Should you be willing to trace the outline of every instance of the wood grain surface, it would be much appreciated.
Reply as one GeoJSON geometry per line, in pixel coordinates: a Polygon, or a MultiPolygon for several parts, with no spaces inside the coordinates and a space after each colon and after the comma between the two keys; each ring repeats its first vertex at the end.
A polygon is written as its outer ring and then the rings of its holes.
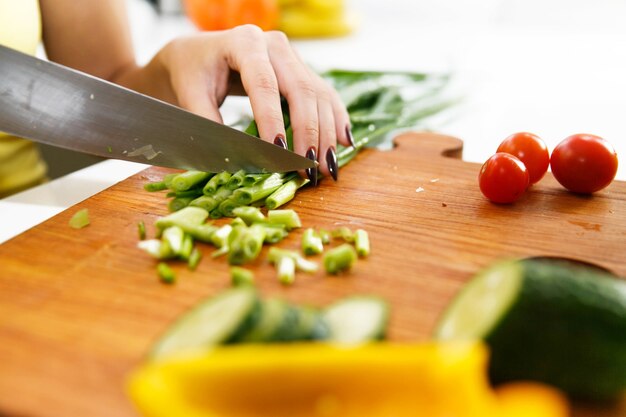
{"type": "MultiPolygon", "coordinates": [[[[378,294],[393,304],[389,338],[400,341],[427,340],[438,317],[451,298],[477,270],[501,258],[543,255],[569,257],[593,262],[626,277],[626,183],[618,182],[591,197],[576,196],[563,190],[549,174],[516,204],[503,206],[488,203],[476,186],[479,165],[460,161],[461,141],[446,136],[410,133],[397,138],[397,147],[389,152],[366,150],[341,171],[338,183],[325,179],[319,187],[301,190],[289,206],[298,212],[305,227],[333,228],[341,225],[368,230],[373,252],[368,259],[359,261],[351,273],[341,276],[299,274],[293,287],[285,288],[276,281],[273,268],[265,262],[265,250],[253,267],[261,293],[321,306],[348,294],[378,294]]],[[[151,344],[174,318],[203,298],[229,286],[228,266],[224,259],[210,259],[210,246],[200,246],[206,257],[194,273],[177,264],[178,283],[164,286],[156,278],[155,261],[137,249],[137,222],[144,220],[150,237],[154,235],[153,220],[167,212],[164,193],[147,193],[141,188],[145,182],[159,179],[169,170],[152,167],[100,193],[0,246],[0,415],[38,417],[137,416],[124,391],[125,375],[140,362],[151,344]],[[88,208],[92,224],[81,230],[70,229],[67,222],[79,208],[88,208]]],[[[576,406],[575,416],[626,416],[624,401],[611,407],[576,406]]],[[[298,248],[301,232],[296,230],[279,247],[298,248]]]]}

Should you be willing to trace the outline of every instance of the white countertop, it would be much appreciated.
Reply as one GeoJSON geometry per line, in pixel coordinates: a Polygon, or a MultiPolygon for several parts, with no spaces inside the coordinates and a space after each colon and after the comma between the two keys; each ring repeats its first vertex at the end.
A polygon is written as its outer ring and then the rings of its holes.
{"type": "MultiPolygon", "coordinates": [[[[493,153],[502,139],[515,131],[532,131],[545,139],[551,149],[569,134],[584,132],[603,136],[613,144],[620,156],[626,157],[626,125],[623,121],[626,108],[626,29],[622,19],[626,14],[626,3],[619,0],[551,0],[484,0],[478,3],[459,0],[350,0],[350,8],[361,17],[357,33],[344,38],[293,42],[304,59],[320,70],[328,67],[385,70],[446,71],[455,74],[454,90],[465,98],[455,113],[455,118],[442,125],[439,131],[459,137],[465,141],[464,159],[481,163],[493,153]]],[[[80,201],[143,169],[145,165],[109,160],[0,201],[0,243],[5,241],[80,201]]],[[[139,62],[145,62],[165,43],[175,36],[193,32],[195,28],[183,18],[175,16],[158,17],[141,0],[129,0],[131,22],[139,62]]],[[[225,119],[235,118],[244,106],[239,100],[227,100],[224,107],[225,119]]],[[[617,179],[626,180],[626,158],[619,168],[617,179]]]]}

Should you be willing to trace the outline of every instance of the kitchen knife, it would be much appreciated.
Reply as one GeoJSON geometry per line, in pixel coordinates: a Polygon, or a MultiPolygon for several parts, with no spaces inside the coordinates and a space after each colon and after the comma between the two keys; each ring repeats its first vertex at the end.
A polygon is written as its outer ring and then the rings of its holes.
{"type": "Polygon", "coordinates": [[[200,170],[210,172],[245,170],[249,172],[285,172],[314,167],[316,162],[232,128],[209,120],[174,106],[66,67],[30,56],[0,45],[0,131],[55,146],[100,156],[169,167],[200,170]]]}

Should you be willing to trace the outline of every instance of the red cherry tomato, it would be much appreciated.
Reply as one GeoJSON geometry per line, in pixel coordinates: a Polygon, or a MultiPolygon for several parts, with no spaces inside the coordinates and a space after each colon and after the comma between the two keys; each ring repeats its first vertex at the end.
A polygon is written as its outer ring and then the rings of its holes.
{"type": "Polygon", "coordinates": [[[550,155],[547,147],[544,141],[536,135],[526,132],[520,132],[509,136],[498,147],[497,152],[502,152],[510,154],[516,157],[523,162],[529,172],[530,180],[530,184],[535,184],[544,176],[548,168],[550,160],[550,155]]]}
{"type": "Polygon", "coordinates": [[[482,167],[479,174],[479,184],[481,192],[490,200],[495,203],[511,203],[519,199],[523,194],[529,185],[529,174],[525,165],[517,158],[507,153],[498,152],[487,160],[482,167]]]}
{"type": "Polygon", "coordinates": [[[589,194],[601,190],[610,184],[616,175],[618,164],[618,159],[615,150],[607,141],[600,137],[588,134],[576,134],[568,137],[558,144],[552,153],[550,162],[552,173],[559,183],[572,192],[589,194]]]}

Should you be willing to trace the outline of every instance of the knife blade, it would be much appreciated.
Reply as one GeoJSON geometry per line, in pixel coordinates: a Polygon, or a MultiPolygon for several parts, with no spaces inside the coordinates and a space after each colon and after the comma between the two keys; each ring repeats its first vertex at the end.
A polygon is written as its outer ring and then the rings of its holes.
{"type": "Polygon", "coordinates": [[[285,172],[314,167],[316,162],[237,130],[194,114],[177,107],[58,64],[39,59],[0,45],[0,131],[55,146],[104,157],[176,168],[218,172],[226,170],[232,172],[242,169],[248,172],[285,172]]]}

